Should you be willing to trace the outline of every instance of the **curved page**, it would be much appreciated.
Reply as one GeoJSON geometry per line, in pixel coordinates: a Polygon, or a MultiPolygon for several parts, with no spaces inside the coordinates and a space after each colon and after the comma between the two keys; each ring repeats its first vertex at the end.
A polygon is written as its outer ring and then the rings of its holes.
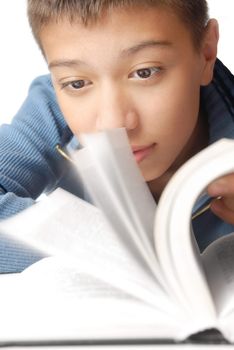
{"type": "Polygon", "coordinates": [[[203,269],[201,265],[201,259],[190,228],[191,212],[196,199],[201,192],[210,182],[219,177],[234,170],[234,141],[230,140],[221,140],[198,154],[185,164],[173,177],[164,191],[158,207],[155,225],[155,245],[160,263],[172,291],[181,302],[184,303],[185,308],[192,313],[193,317],[203,318],[207,317],[212,320],[216,315],[214,306],[203,269]]]}

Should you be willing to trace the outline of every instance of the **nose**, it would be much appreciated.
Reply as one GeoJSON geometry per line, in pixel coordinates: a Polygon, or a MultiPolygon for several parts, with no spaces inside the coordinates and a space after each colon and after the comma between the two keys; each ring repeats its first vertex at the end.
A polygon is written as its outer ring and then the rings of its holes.
{"type": "Polygon", "coordinates": [[[109,87],[109,89],[105,89],[100,95],[99,93],[98,105],[96,119],[96,126],[98,131],[116,128],[121,128],[123,127],[130,131],[136,128],[138,124],[138,116],[135,105],[130,97],[124,90],[112,88],[109,87]]]}

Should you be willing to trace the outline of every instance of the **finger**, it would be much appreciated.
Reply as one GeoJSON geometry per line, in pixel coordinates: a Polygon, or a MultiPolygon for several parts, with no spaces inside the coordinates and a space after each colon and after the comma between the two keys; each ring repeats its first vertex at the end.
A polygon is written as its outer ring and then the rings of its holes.
{"type": "Polygon", "coordinates": [[[224,203],[225,207],[234,212],[234,197],[232,194],[230,197],[228,196],[222,198],[222,202],[224,203]]]}
{"type": "Polygon", "coordinates": [[[212,201],[210,208],[213,213],[226,222],[230,224],[234,225],[234,204],[232,199],[232,205],[230,209],[225,203],[225,201],[222,197],[222,199],[212,201]]]}
{"type": "Polygon", "coordinates": [[[232,173],[218,179],[214,181],[207,187],[207,191],[208,193],[211,197],[215,197],[229,195],[229,196],[233,194],[234,197],[234,173],[232,173]]]}

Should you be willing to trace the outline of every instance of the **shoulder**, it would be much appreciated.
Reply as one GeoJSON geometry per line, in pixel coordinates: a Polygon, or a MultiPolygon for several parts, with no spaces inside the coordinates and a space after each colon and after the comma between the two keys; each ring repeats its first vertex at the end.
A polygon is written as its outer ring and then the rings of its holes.
{"type": "Polygon", "coordinates": [[[57,108],[59,110],[54,89],[52,82],[51,77],[48,73],[47,75],[44,75],[36,77],[32,82],[29,87],[28,94],[32,103],[42,104],[49,103],[53,106],[57,108]]]}
{"type": "Polygon", "coordinates": [[[16,115],[13,119],[11,127],[14,127],[18,129],[25,129],[26,134],[30,131],[34,131],[34,139],[38,134],[48,135],[48,140],[55,138],[54,142],[59,142],[61,138],[63,139],[65,134],[66,141],[69,141],[73,136],[66,122],[58,104],[54,88],[52,83],[51,76],[47,74],[35,78],[30,85],[27,96],[24,102],[16,115]]]}
{"type": "Polygon", "coordinates": [[[230,138],[234,139],[234,79],[233,75],[227,67],[217,58],[214,69],[213,81],[207,86],[201,88],[201,99],[202,107],[205,111],[208,119],[209,131],[209,143],[213,143],[221,138],[230,138]]]}
{"type": "Polygon", "coordinates": [[[220,96],[225,102],[228,108],[234,117],[234,77],[231,71],[218,59],[217,58],[214,69],[213,83],[217,91],[219,92],[220,96]]]}

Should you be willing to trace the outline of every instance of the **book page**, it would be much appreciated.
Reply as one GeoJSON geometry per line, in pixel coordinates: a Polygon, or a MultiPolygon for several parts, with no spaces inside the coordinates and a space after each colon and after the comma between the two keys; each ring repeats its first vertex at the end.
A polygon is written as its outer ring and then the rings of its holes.
{"type": "Polygon", "coordinates": [[[221,317],[226,316],[230,313],[234,312],[234,245],[234,233],[227,235],[222,237],[218,239],[206,248],[202,255],[202,259],[208,282],[214,300],[218,315],[221,317]]]}
{"type": "Polygon", "coordinates": [[[86,187],[94,201],[103,212],[113,229],[120,235],[127,245],[135,246],[145,261],[159,283],[163,284],[163,279],[160,273],[160,269],[156,258],[153,243],[153,226],[156,208],[155,202],[138,168],[129,145],[125,129],[115,129],[99,133],[83,135],[83,141],[86,147],[73,154],[73,160],[86,187]]]}
{"type": "Polygon", "coordinates": [[[234,152],[234,140],[223,139],[205,149],[192,158],[179,169],[165,188],[159,203],[155,223],[155,245],[158,257],[165,276],[170,287],[171,293],[175,295],[177,299],[191,315],[195,319],[202,321],[206,320],[211,322],[216,319],[216,309],[207,282],[198,248],[195,241],[191,227],[191,215],[193,206],[197,198],[203,191],[208,184],[215,179],[234,170],[233,162],[234,152]]]}
{"type": "Polygon", "coordinates": [[[102,214],[97,208],[67,192],[61,189],[59,189],[32,207],[10,219],[0,223],[0,232],[10,235],[14,238],[24,242],[50,254],[61,255],[73,261],[74,267],[78,267],[80,271],[87,273],[109,283],[127,293],[141,299],[155,307],[162,309],[166,312],[173,313],[173,308],[170,304],[170,300],[157,283],[144,261],[137,251],[131,246],[126,246],[116,233],[112,231],[102,214]]]}
{"type": "Polygon", "coordinates": [[[90,341],[96,339],[114,339],[123,338],[127,339],[154,338],[179,338],[179,322],[173,318],[141,302],[136,298],[91,275],[84,273],[64,259],[54,257],[50,257],[37,262],[20,274],[2,280],[0,275],[0,306],[1,310],[0,327],[0,341],[27,340],[43,340],[86,339],[90,341]]]}

